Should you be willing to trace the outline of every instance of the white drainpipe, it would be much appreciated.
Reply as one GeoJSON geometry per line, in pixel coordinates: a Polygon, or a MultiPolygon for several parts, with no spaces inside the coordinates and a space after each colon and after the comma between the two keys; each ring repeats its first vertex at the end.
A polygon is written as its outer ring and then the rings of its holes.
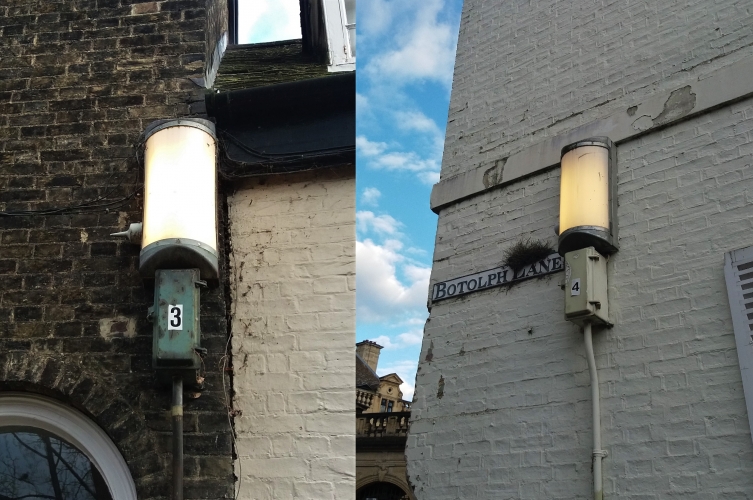
{"type": "Polygon", "coordinates": [[[601,449],[600,410],[600,399],[598,375],[595,360],[592,337],[592,326],[587,321],[584,325],[584,337],[591,382],[593,431],[593,479],[594,491],[593,496],[594,500],[603,500],[602,472],[602,459],[607,456],[607,452],[601,449]]]}

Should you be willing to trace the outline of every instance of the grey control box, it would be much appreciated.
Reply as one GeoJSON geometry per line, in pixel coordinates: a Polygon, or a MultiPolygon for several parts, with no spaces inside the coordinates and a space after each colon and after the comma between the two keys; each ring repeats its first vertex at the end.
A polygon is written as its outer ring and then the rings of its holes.
{"type": "Polygon", "coordinates": [[[597,324],[610,325],[607,291],[607,273],[606,258],[600,254],[591,246],[583,249],[572,251],[565,254],[565,318],[581,326],[586,322],[597,324]]]}

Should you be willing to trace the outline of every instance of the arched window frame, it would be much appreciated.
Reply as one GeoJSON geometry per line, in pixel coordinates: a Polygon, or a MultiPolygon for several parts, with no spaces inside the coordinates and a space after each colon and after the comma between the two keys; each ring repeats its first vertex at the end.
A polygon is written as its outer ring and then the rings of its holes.
{"type": "Polygon", "coordinates": [[[137,500],[135,485],[127,465],[119,451],[107,435],[99,426],[77,411],[50,398],[22,393],[0,393],[0,427],[17,426],[28,426],[38,428],[56,435],[73,445],[86,455],[99,471],[108,487],[113,500],[137,500]]]}

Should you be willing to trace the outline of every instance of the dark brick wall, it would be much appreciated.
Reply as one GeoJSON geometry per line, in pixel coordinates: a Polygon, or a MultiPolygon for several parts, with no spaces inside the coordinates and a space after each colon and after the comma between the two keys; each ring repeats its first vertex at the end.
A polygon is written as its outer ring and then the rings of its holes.
{"type": "MultiPolygon", "coordinates": [[[[168,0],[150,3],[128,0],[0,0],[0,309],[0,389],[46,393],[85,412],[111,436],[131,468],[141,499],[168,497],[170,479],[170,390],[157,386],[151,366],[151,324],[144,319],[154,291],[137,275],[139,248],[108,235],[142,219],[142,169],[137,153],[140,133],[151,120],[191,114],[191,103],[201,101],[201,90],[188,77],[200,77],[204,69],[206,13],[203,0],[168,0]]],[[[226,341],[225,301],[222,284],[202,294],[202,343],[209,351],[206,361],[206,389],[196,398],[186,397],[185,420],[186,498],[228,498],[233,490],[231,437],[225,407],[220,364],[226,341]]]]}

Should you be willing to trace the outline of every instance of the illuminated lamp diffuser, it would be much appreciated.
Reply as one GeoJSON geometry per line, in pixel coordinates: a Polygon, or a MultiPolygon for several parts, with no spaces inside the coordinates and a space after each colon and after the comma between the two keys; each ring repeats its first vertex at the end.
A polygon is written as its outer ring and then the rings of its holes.
{"type": "Polygon", "coordinates": [[[139,269],[143,277],[154,277],[156,269],[176,269],[199,268],[202,279],[217,279],[218,273],[216,188],[216,138],[214,124],[207,119],[189,119],[163,120],[152,122],[145,131],[145,193],[143,235],[139,269]]]}
{"type": "Polygon", "coordinates": [[[606,137],[594,137],[565,146],[561,153],[560,212],[559,235],[559,253],[563,255],[568,252],[592,246],[604,256],[617,251],[616,200],[616,186],[614,169],[616,164],[614,144],[606,137]]]}

